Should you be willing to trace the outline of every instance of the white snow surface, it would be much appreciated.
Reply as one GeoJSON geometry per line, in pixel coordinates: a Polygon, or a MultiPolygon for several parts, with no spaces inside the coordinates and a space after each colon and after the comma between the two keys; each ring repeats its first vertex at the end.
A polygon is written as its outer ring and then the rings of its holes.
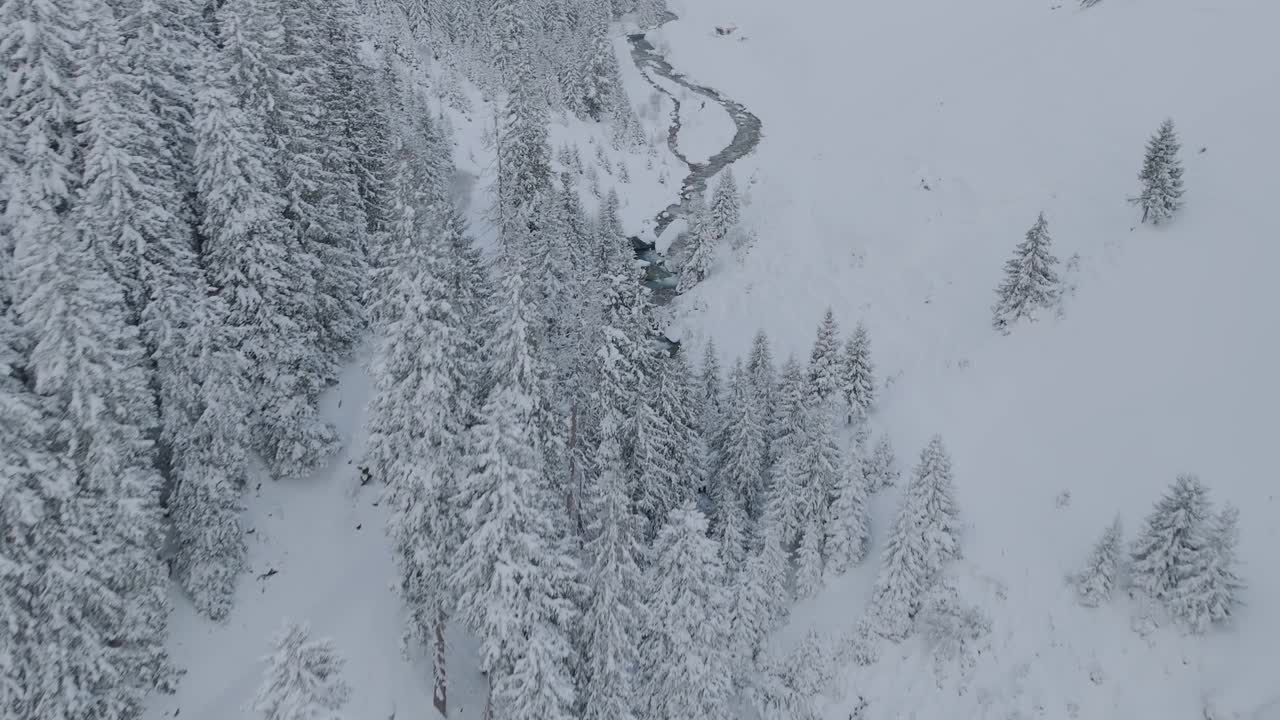
{"type": "MultiPolygon", "coordinates": [[[[972,668],[936,663],[919,639],[882,647],[878,664],[842,668],[818,703],[829,720],[846,720],[862,696],[865,720],[984,718],[1083,718],[1087,720],[1280,720],[1280,594],[1280,504],[1270,448],[1280,405],[1280,291],[1271,275],[1280,262],[1280,221],[1271,209],[1280,149],[1271,139],[1280,122],[1279,6],[1269,0],[1105,0],[1088,11],[1046,0],[843,2],[836,0],[670,0],[680,18],[650,36],[681,73],[742,103],[763,120],[765,139],[734,171],[749,197],[743,221],[760,236],[744,262],[720,262],[711,277],[675,303],[671,336],[682,336],[693,358],[710,336],[728,359],[745,352],[757,327],[769,331],[778,361],[793,351],[805,359],[823,309],[833,307],[846,333],[865,320],[882,389],[873,424],[890,435],[905,472],[932,433],[941,433],[953,457],[958,498],[967,527],[954,579],[968,601],[984,605],[994,626],[972,668]],[[1190,638],[1168,621],[1146,638],[1129,629],[1136,605],[1122,596],[1097,609],[1080,608],[1065,582],[1118,511],[1130,541],[1153,503],[1178,472],[1199,472],[1216,502],[1239,505],[1245,602],[1231,626],[1190,638]],[[1077,287],[1061,318],[1016,326],[1007,338],[990,329],[990,309],[1004,260],[1043,209],[1060,258],[1081,254],[1077,287]],[[1141,226],[1131,204],[1145,141],[1166,115],[1175,118],[1183,144],[1187,205],[1168,227],[1141,226]],[[732,38],[715,37],[713,26],[738,25],[732,38]]],[[[367,381],[358,362],[325,402],[348,441],[344,451],[312,479],[284,484],[267,480],[246,499],[251,565],[229,622],[209,624],[177,597],[171,650],[188,675],[175,696],[157,698],[147,718],[246,719],[270,637],[286,617],[309,621],[316,635],[333,636],[355,694],[345,716],[358,720],[431,718],[429,661],[400,651],[402,614],[376,486],[357,487],[367,381]]],[[[619,38],[623,78],[657,151],[624,154],[632,182],[618,185],[628,232],[640,232],[676,195],[685,171],[664,145],[671,105],[640,78],[619,38]]],[[[811,627],[832,638],[853,626],[864,610],[898,494],[891,489],[872,504],[876,541],[867,562],[797,607],[775,647],[783,652],[811,627]]],[[[452,113],[460,170],[477,178],[467,214],[482,241],[493,235],[485,220],[494,163],[482,135],[493,115],[476,94],[471,118],[452,113]]],[[[468,639],[452,637],[451,717],[478,718],[483,695],[468,639]]],[[[559,119],[551,143],[578,142],[585,163],[594,163],[593,137],[608,148],[608,128],[559,119]]],[[[681,140],[682,152],[715,152],[711,102],[700,140],[681,140]]],[[[618,181],[601,170],[602,189],[618,181]]]]}

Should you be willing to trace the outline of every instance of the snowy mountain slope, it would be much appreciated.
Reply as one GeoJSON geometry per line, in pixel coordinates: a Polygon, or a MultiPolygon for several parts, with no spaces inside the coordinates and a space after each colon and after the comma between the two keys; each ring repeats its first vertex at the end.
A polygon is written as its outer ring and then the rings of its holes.
{"type": "MultiPolygon", "coordinates": [[[[1280,56],[1267,38],[1280,13],[1272,3],[1109,0],[1087,11],[1009,0],[974,5],[925,0],[888,4],[730,2],[708,0],[672,7],[682,17],[661,30],[675,66],[743,102],[763,119],[768,139],[745,161],[762,178],[746,215],[761,239],[743,267],[728,264],[678,303],[677,331],[692,345],[711,335],[727,357],[742,353],[762,325],[783,351],[805,355],[824,307],[833,306],[846,331],[860,318],[869,325],[880,378],[889,380],[874,424],[889,431],[906,466],[933,432],[942,432],[954,457],[960,505],[969,524],[958,575],[971,600],[986,603],[994,622],[990,645],[966,676],[953,667],[936,676],[926,651],[912,642],[887,649],[878,665],[844,670],[827,703],[829,718],[846,718],[861,694],[868,702],[865,717],[974,717],[1201,718],[1203,697],[1213,698],[1222,717],[1278,718],[1276,660],[1280,658],[1280,576],[1270,552],[1280,538],[1280,514],[1268,449],[1280,387],[1272,372],[1280,356],[1279,297],[1268,275],[1280,256],[1268,171],[1280,158],[1269,137],[1279,118],[1280,56]],[[1090,545],[1119,511],[1130,538],[1176,472],[1199,472],[1216,502],[1240,505],[1246,602],[1233,627],[1188,639],[1169,623],[1145,640],[1128,628],[1135,608],[1121,599],[1095,611],[1079,608],[1062,578],[1082,565],[1090,545]],[[1003,262],[1042,209],[1061,258],[1081,254],[1076,293],[1061,320],[1018,326],[1007,339],[990,330],[990,309],[1003,262]],[[1167,115],[1181,130],[1188,191],[1186,209],[1167,227],[1142,226],[1126,198],[1135,194],[1143,143],[1167,115]],[[733,22],[744,41],[715,37],[713,26],[733,22]],[[1054,499],[1066,490],[1071,503],[1059,508],[1054,499]]],[[[876,559],[797,611],[796,629],[846,630],[861,616],[876,559]]],[[[874,518],[881,533],[890,520],[888,502],[874,518]]]]}

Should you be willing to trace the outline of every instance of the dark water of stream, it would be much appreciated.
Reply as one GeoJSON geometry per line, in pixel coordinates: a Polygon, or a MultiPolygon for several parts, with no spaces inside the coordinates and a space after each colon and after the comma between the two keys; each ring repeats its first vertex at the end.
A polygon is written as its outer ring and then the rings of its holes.
{"type": "MultiPolygon", "coordinates": [[[[724,96],[716,90],[690,81],[659,54],[643,33],[628,35],[633,61],[646,79],[657,91],[669,97],[675,106],[668,132],[668,144],[671,151],[688,168],[689,173],[682,182],[679,199],[657,214],[653,233],[655,241],[676,218],[688,215],[693,198],[706,192],[708,180],[726,167],[755,149],[762,136],[762,122],[742,105],[724,96]],[[731,116],[736,128],[733,140],[705,162],[692,162],[680,151],[678,141],[681,124],[679,99],[652,78],[659,76],[719,105],[731,116]]],[[[654,246],[636,238],[631,238],[637,258],[648,263],[644,283],[653,291],[652,299],[655,305],[665,305],[676,297],[677,275],[666,266],[666,258],[657,252],[654,246]]],[[[680,251],[678,237],[667,250],[667,255],[677,255],[680,251]]],[[[659,26],[677,18],[668,11],[659,26]]],[[[674,349],[675,344],[663,337],[674,349]]]]}

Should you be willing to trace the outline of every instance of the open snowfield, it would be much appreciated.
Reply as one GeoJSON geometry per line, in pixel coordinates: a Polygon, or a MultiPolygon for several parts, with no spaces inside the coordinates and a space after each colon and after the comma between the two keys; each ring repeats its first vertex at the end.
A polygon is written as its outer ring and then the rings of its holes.
{"type": "MultiPolygon", "coordinates": [[[[746,351],[757,328],[769,331],[777,361],[793,352],[805,359],[824,308],[833,307],[844,331],[866,321],[882,390],[873,425],[891,435],[904,473],[932,432],[941,433],[953,457],[959,503],[968,525],[955,579],[969,601],[984,605],[994,624],[973,667],[937,666],[919,639],[882,647],[878,664],[842,668],[820,703],[829,720],[847,720],[862,696],[865,720],[1047,719],[1120,720],[1280,720],[1280,492],[1271,451],[1280,399],[1280,289],[1272,278],[1280,260],[1280,220],[1272,209],[1280,160],[1280,51],[1274,46],[1280,6],[1266,0],[1107,0],[1087,11],[1042,0],[847,2],[836,0],[669,0],[679,18],[649,36],[681,73],[742,103],[763,120],[764,141],[733,169],[749,200],[743,218],[760,239],[741,263],[725,256],[707,280],[674,303],[673,329],[695,356],[710,336],[728,360],[746,351]],[[1125,597],[1092,611],[1080,608],[1065,580],[1117,512],[1130,540],[1154,501],[1179,471],[1200,473],[1215,502],[1239,505],[1245,601],[1232,626],[1190,638],[1169,622],[1144,638],[1129,627],[1138,608],[1125,597]],[[1082,256],[1063,318],[1016,326],[1008,338],[990,329],[990,310],[1002,265],[1042,209],[1059,257],[1082,256]],[[1167,115],[1176,121],[1183,143],[1187,205],[1169,226],[1144,227],[1130,204],[1146,139],[1167,115]],[[713,27],[732,23],[740,28],[729,38],[715,36],[713,27]]],[[[229,720],[246,717],[269,638],[285,617],[307,620],[343,654],[354,693],[345,715],[353,720],[430,719],[430,662],[400,653],[402,616],[377,488],[358,486],[367,380],[354,366],[324,408],[348,438],[345,449],[317,478],[264,484],[247,498],[251,572],[276,576],[242,578],[236,611],[224,625],[199,619],[181,597],[172,623],[174,659],[200,680],[156,700],[148,719],[229,720]]],[[[677,196],[685,169],[665,145],[672,105],[639,75],[620,36],[616,44],[624,82],[656,151],[615,152],[606,126],[557,122],[551,144],[577,143],[588,166],[601,144],[613,170],[597,169],[600,188],[618,187],[627,232],[639,233],[677,196]],[[617,162],[626,162],[630,182],[619,181],[617,162]]],[[[797,607],[780,651],[811,627],[833,637],[852,627],[863,613],[897,495],[878,496],[873,517],[877,542],[865,564],[797,607]]],[[[462,177],[473,177],[468,219],[482,241],[493,234],[486,218],[493,175],[492,146],[482,139],[493,113],[475,93],[470,115],[450,111],[462,177]]],[[[710,103],[682,115],[681,151],[696,162],[729,142],[734,126],[710,103]]],[[[452,639],[451,717],[479,718],[482,688],[466,637],[452,639]]]]}
{"type": "MultiPolygon", "coordinates": [[[[1202,696],[1214,697],[1221,717],[1280,718],[1280,566],[1280,509],[1271,461],[1280,356],[1279,294],[1269,271],[1280,259],[1271,175],[1280,151],[1269,139],[1280,122],[1280,55],[1269,36],[1280,23],[1280,6],[1255,0],[1108,0],[1088,11],[1022,0],[961,4],[932,0],[870,4],[701,0],[672,7],[682,18],[661,30],[674,66],[740,101],[762,118],[766,139],[746,164],[760,169],[761,182],[745,215],[761,237],[743,268],[730,263],[682,300],[677,334],[696,344],[710,334],[727,357],[744,353],[757,326],[767,329],[780,352],[806,355],[822,311],[830,304],[846,329],[861,318],[868,324],[881,378],[890,380],[875,423],[890,432],[905,466],[933,432],[941,432],[954,456],[959,499],[969,525],[961,574],[973,600],[987,604],[994,621],[991,645],[965,679],[953,668],[939,680],[925,651],[911,643],[887,650],[878,666],[847,669],[831,696],[829,717],[844,720],[862,694],[868,718],[1065,717],[1098,718],[1202,718],[1202,696]],[[1092,612],[1078,607],[1063,580],[1118,511],[1131,535],[1175,473],[1199,472],[1216,502],[1240,505],[1246,600],[1233,628],[1190,639],[1168,625],[1146,640],[1128,628],[1133,608],[1120,600],[1092,612]],[[1061,259],[1081,253],[1078,289],[1062,320],[1017,327],[1007,339],[990,330],[990,309],[1004,260],[1043,209],[1061,259]],[[1135,193],[1144,142],[1166,115],[1175,118],[1181,133],[1188,191],[1185,211],[1168,227],[1141,226],[1126,198],[1135,193]],[[747,41],[712,37],[712,26],[733,22],[747,41]],[[1054,502],[1063,490],[1072,495],[1066,508],[1054,502]]],[[[872,567],[798,610],[798,624],[836,631],[853,626],[869,595],[872,567]]]]}

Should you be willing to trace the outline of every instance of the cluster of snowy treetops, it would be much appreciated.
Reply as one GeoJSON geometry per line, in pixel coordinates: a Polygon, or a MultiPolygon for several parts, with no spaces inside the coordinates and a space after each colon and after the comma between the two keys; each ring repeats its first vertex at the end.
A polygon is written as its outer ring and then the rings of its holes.
{"type": "MultiPolygon", "coordinates": [[[[823,319],[807,365],[791,357],[778,371],[764,333],[726,376],[710,343],[700,370],[659,343],[643,272],[619,223],[617,193],[608,193],[593,218],[586,215],[572,174],[556,167],[547,143],[546,100],[530,96],[520,75],[535,66],[520,64],[507,95],[498,148],[497,219],[502,249],[491,262],[476,257],[446,203],[423,202],[396,183],[392,228],[397,254],[386,256],[373,313],[377,333],[368,463],[374,475],[386,482],[392,513],[390,524],[414,641],[434,648],[435,704],[448,711],[445,626],[460,621],[478,638],[492,716],[527,720],[728,717],[731,697],[755,676],[763,638],[784,618],[791,601],[863,559],[868,549],[867,496],[897,477],[888,440],[867,449],[866,420],[876,401],[869,335],[860,325],[843,344],[832,312],[823,319]],[[840,426],[853,426],[857,447],[841,449],[840,426]]],[[[528,36],[516,23],[510,43],[528,36]]]]}
{"type": "MultiPolygon", "coordinates": [[[[451,147],[428,111],[416,38],[399,3],[288,0],[4,0],[0,10],[0,250],[0,647],[0,706],[6,716],[109,720],[137,717],[147,692],[170,689],[177,675],[164,652],[170,573],[182,583],[198,610],[216,619],[227,615],[246,553],[238,514],[251,456],[258,455],[274,477],[304,476],[336,447],[336,432],[316,415],[317,399],[369,327],[439,332],[496,295],[446,196],[451,147]]],[[[622,8],[575,0],[541,3],[512,1],[452,4],[451,14],[483,9],[485,19],[463,18],[467,39],[435,46],[437,56],[472,46],[501,47],[493,75],[514,81],[502,155],[515,179],[503,196],[509,206],[548,208],[553,195],[539,194],[547,107],[623,117],[605,18],[622,8]],[[548,98],[548,65],[531,61],[552,48],[598,53],[560,98],[548,98]],[[526,46],[550,22],[574,41],[526,46]]],[[[422,392],[437,392],[471,413],[459,422],[490,428],[497,453],[510,425],[494,424],[499,410],[538,418],[550,408],[526,407],[520,389],[493,388],[519,376],[496,364],[481,372],[424,378],[422,392]],[[468,397],[497,405],[486,415],[468,397]]],[[[555,335],[560,316],[548,313],[506,338],[510,362],[519,363],[525,342],[555,335]]],[[[415,339],[412,349],[379,357],[395,373],[443,344],[415,339]]],[[[530,212],[522,244],[547,240],[546,215],[530,212]]],[[[482,333],[472,328],[457,343],[480,346],[482,333]]],[[[662,9],[645,1],[642,13],[656,20],[662,9]]],[[[547,456],[558,457],[557,438],[546,439],[547,456]]]]}
{"type": "Polygon", "coordinates": [[[459,109],[465,109],[467,101],[460,93],[460,77],[472,81],[491,98],[505,94],[515,73],[519,72],[550,112],[568,112],[580,118],[611,122],[612,140],[617,148],[645,143],[640,124],[622,88],[613,40],[607,33],[609,21],[626,13],[643,28],[659,24],[667,12],[665,0],[532,0],[485,2],[470,0],[401,0],[414,34],[431,48],[434,58],[449,68],[439,92],[459,109]],[[524,34],[512,43],[513,23],[519,23],[524,34]]]}
{"type": "MultiPolygon", "coordinates": [[[[993,307],[993,327],[1003,334],[1009,334],[1012,325],[1022,318],[1035,319],[1038,313],[1054,307],[1063,294],[1062,280],[1057,269],[1059,261],[1051,251],[1052,242],[1045,217],[1042,212],[1023,241],[1016,246],[1014,256],[1006,262],[1003,280],[997,289],[997,300],[993,307]]],[[[1142,221],[1157,224],[1168,221],[1181,206],[1183,193],[1182,168],[1178,154],[1180,147],[1172,120],[1165,120],[1148,143],[1139,177],[1142,192],[1129,200],[1143,209],[1142,221]]]]}
{"type": "Polygon", "coordinates": [[[1169,614],[1195,632],[1202,632],[1212,624],[1226,622],[1239,604],[1244,585],[1237,573],[1235,548],[1238,540],[1238,510],[1230,505],[1215,513],[1212,508],[1207,489],[1196,475],[1184,474],[1177,478],[1146,519],[1140,535],[1125,552],[1122,523],[1118,517],[1105,531],[1090,554],[1085,567],[1075,578],[1080,602],[1090,608],[1106,603],[1115,588],[1123,584],[1162,605],[1169,614]]]}

